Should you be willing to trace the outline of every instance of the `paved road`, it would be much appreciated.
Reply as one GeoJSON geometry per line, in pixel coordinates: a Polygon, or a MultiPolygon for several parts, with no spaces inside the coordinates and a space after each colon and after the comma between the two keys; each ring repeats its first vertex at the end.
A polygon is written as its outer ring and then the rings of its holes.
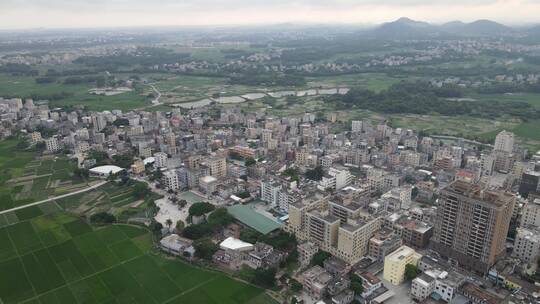
{"type": "Polygon", "coordinates": [[[16,207],[11,209],[0,211],[0,215],[6,213],[22,209],[33,206],[39,205],[44,203],[71,196],[89,191],[99,187],[107,183],[109,181],[103,181],[96,184],[80,190],[62,195],[50,198],[40,201],[21,206],[16,207]]]}

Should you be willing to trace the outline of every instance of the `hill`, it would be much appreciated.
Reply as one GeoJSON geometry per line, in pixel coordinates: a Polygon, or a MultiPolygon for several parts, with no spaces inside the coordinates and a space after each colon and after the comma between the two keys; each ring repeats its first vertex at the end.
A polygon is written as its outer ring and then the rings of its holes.
{"type": "Polygon", "coordinates": [[[404,17],[394,21],[385,23],[371,30],[369,34],[375,37],[385,39],[407,39],[422,38],[442,36],[482,36],[505,35],[511,34],[518,31],[502,24],[489,20],[479,20],[469,23],[465,23],[461,21],[454,21],[439,25],[431,24],[426,22],[414,20],[404,17]]]}

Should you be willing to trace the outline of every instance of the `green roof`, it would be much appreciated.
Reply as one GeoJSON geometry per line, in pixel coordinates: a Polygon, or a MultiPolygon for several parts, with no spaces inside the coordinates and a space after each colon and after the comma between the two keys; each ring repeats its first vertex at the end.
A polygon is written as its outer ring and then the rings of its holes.
{"type": "Polygon", "coordinates": [[[281,226],[279,223],[262,214],[257,212],[251,207],[247,205],[243,205],[235,205],[228,208],[228,212],[236,219],[246,225],[250,227],[263,234],[266,234],[270,232],[280,228],[281,226]]]}
{"type": "Polygon", "coordinates": [[[203,202],[207,200],[206,199],[197,194],[190,191],[188,191],[180,193],[179,197],[191,203],[203,202]]]}

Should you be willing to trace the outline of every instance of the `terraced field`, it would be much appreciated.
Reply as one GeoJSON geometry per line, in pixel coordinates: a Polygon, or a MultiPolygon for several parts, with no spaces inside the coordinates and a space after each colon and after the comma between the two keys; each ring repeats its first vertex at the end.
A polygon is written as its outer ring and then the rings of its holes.
{"type": "Polygon", "coordinates": [[[109,183],[87,192],[57,200],[56,202],[62,209],[78,215],[85,216],[99,212],[108,212],[113,214],[119,218],[127,220],[130,217],[145,217],[145,210],[149,202],[159,198],[159,196],[153,193],[144,199],[139,199],[134,195],[133,190],[136,183],[125,185],[120,185],[114,182],[109,183]]]}
{"type": "Polygon", "coordinates": [[[0,211],[45,199],[51,196],[61,195],[81,189],[88,185],[87,181],[78,177],[73,174],[76,164],[65,157],[56,157],[52,156],[43,158],[35,158],[34,152],[21,152],[16,148],[18,140],[5,140],[0,143],[0,211]]]}

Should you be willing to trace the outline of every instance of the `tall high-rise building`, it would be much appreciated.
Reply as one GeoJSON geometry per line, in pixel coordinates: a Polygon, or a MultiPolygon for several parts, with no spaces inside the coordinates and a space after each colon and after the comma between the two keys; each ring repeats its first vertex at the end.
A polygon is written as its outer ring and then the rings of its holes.
{"type": "Polygon", "coordinates": [[[515,196],[511,193],[484,188],[482,184],[474,184],[459,180],[441,190],[435,223],[435,231],[431,241],[431,246],[442,256],[458,262],[461,266],[484,274],[505,251],[505,242],[515,202],[515,196]]]}
{"type": "Polygon", "coordinates": [[[496,137],[494,146],[494,150],[499,151],[503,151],[508,153],[512,153],[514,148],[514,141],[515,143],[514,134],[512,133],[504,130],[499,133],[498,133],[496,137]]]}
{"type": "Polygon", "coordinates": [[[98,114],[92,116],[92,122],[94,127],[98,132],[104,129],[105,128],[107,123],[104,116],[98,114]]]}

